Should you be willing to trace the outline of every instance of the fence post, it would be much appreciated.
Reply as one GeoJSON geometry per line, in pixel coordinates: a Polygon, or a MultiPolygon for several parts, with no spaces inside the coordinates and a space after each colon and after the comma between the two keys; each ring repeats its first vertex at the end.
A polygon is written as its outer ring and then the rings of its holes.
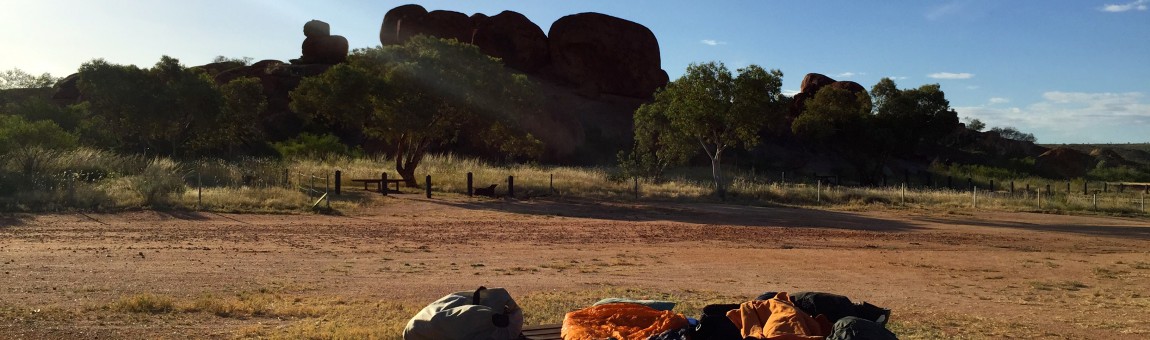
{"type": "Polygon", "coordinates": [[[1041,188],[1038,188],[1037,191],[1037,195],[1038,207],[1041,211],[1042,207],[1042,192],[1041,188]]]}
{"type": "Polygon", "coordinates": [[[197,210],[201,210],[203,206],[202,203],[202,169],[198,166],[201,164],[197,164],[197,210]]]}
{"type": "Polygon", "coordinates": [[[473,173],[469,171],[466,175],[466,192],[468,196],[469,197],[473,197],[474,193],[473,184],[473,173]]]}
{"type": "Polygon", "coordinates": [[[330,210],[331,184],[331,176],[325,174],[325,181],[327,182],[325,185],[325,191],[324,195],[326,208],[330,210]]]}
{"type": "Polygon", "coordinates": [[[550,190],[551,193],[555,193],[554,184],[554,176],[553,172],[550,176],[549,186],[550,190]]]}
{"type": "Polygon", "coordinates": [[[1146,212],[1145,197],[1145,193],[1142,193],[1141,196],[1141,210],[1144,214],[1146,212]]]}
{"type": "Polygon", "coordinates": [[[947,178],[947,189],[949,189],[953,190],[952,176],[948,175],[947,178]]]}
{"type": "Polygon", "coordinates": [[[1016,182],[1012,181],[1010,183],[1010,193],[1012,197],[1015,193],[1015,183],[1016,182]]]}
{"type": "Polygon", "coordinates": [[[512,175],[508,177],[508,195],[511,199],[515,197],[514,188],[514,176],[512,175]]]}
{"type": "Polygon", "coordinates": [[[1087,195],[1088,193],[1088,181],[1086,180],[1084,180],[1083,185],[1083,195],[1087,195]]]}
{"type": "Polygon", "coordinates": [[[633,177],[634,185],[634,197],[637,201],[639,197],[639,190],[638,177],[633,177]]]}
{"type": "Polygon", "coordinates": [[[906,198],[907,184],[904,184],[902,187],[901,194],[902,204],[905,205],[906,203],[906,198]]]}
{"type": "Polygon", "coordinates": [[[432,178],[431,175],[426,175],[425,179],[426,197],[430,199],[432,196],[432,181],[431,183],[432,178]]]}
{"type": "Polygon", "coordinates": [[[335,179],[334,194],[337,195],[341,195],[341,181],[342,175],[341,177],[342,172],[340,170],[336,170],[334,175],[335,179]]]}
{"type": "Polygon", "coordinates": [[[1103,182],[1103,193],[1107,193],[1108,191],[1108,187],[1109,183],[1107,182],[1103,182]]]}
{"type": "Polygon", "coordinates": [[[783,186],[787,185],[786,184],[785,170],[781,174],[781,181],[780,181],[783,186]]]}
{"type": "Polygon", "coordinates": [[[816,196],[816,203],[820,203],[821,205],[821,179],[819,179],[818,181],[817,179],[816,196]]]}
{"type": "Polygon", "coordinates": [[[379,188],[380,193],[385,196],[389,195],[388,194],[388,189],[387,185],[388,185],[387,179],[388,177],[386,172],[382,172],[381,175],[381,180],[379,188]]]}
{"type": "Polygon", "coordinates": [[[973,208],[977,209],[978,207],[977,202],[978,204],[977,195],[978,191],[977,187],[973,187],[972,193],[973,207],[973,208]]]}
{"type": "Polygon", "coordinates": [[[968,177],[968,189],[974,189],[974,186],[972,177],[968,177]]]}
{"type": "Polygon", "coordinates": [[[996,190],[995,181],[996,180],[992,179],[990,181],[990,190],[991,192],[995,192],[996,190]]]}
{"type": "Polygon", "coordinates": [[[1094,194],[1093,195],[1093,202],[1094,210],[1096,211],[1098,210],[1097,193],[1096,193],[1094,194]]]}

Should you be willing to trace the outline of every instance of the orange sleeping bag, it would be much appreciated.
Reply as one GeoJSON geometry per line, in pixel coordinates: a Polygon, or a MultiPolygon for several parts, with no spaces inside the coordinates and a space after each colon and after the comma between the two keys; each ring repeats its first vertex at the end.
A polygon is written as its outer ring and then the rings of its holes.
{"type": "Polygon", "coordinates": [[[610,338],[621,340],[644,340],[651,336],[660,334],[667,331],[683,328],[689,324],[687,320],[683,315],[667,311],[661,311],[642,305],[630,303],[610,303],[591,307],[567,313],[563,323],[561,332],[563,340],[598,340],[610,338]]]}
{"type": "Polygon", "coordinates": [[[774,340],[821,340],[830,333],[831,325],[824,316],[812,317],[794,306],[785,292],[780,292],[774,298],[767,300],[756,300],[743,303],[739,309],[730,310],[726,315],[740,331],[743,337],[748,338],[774,340]]]}

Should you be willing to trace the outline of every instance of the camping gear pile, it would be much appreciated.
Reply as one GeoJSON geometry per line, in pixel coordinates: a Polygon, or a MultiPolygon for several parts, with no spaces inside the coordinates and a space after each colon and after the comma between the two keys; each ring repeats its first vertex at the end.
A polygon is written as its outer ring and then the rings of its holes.
{"type": "MultiPolygon", "coordinates": [[[[868,303],[854,303],[847,297],[830,293],[802,292],[791,294],[784,292],[767,292],[751,300],[737,304],[716,304],[705,306],[698,320],[673,312],[675,302],[667,301],[612,298],[602,300],[589,307],[567,313],[561,327],[562,340],[743,340],[747,339],[796,340],[896,340],[897,336],[885,328],[891,311],[868,303]]],[[[410,320],[404,332],[404,339],[451,339],[502,340],[522,339],[523,314],[508,293],[500,288],[487,289],[481,286],[478,291],[452,293],[426,307],[410,320]]]]}

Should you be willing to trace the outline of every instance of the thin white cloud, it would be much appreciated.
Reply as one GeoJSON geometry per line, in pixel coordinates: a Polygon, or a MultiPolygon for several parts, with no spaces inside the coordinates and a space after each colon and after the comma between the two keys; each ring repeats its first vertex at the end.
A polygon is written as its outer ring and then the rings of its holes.
{"type": "Polygon", "coordinates": [[[933,21],[941,19],[941,18],[956,14],[962,11],[963,7],[965,7],[965,2],[955,1],[939,6],[933,8],[925,14],[926,19],[933,21]]]}
{"type": "Polygon", "coordinates": [[[1009,102],[1006,98],[991,98],[988,105],[954,108],[961,116],[978,118],[989,126],[1015,127],[1022,131],[1035,134],[1040,141],[1047,143],[1080,142],[1148,142],[1145,131],[1150,131],[1150,103],[1146,102],[1146,95],[1138,92],[1118,93],[1095,93],[1050,91],[1043,94],[1040,101],[1026,106],[1002,107],[993,104],[1005,104],[1009,102]]]}
{"type": "Polygon", "coordinates": [[[1120,4],[1106,4],[1098,10],[1105,12],[1117,13],[1130,11],[1134,10],[1141,11],[1145,11],[1150,9],[1150,0],[1136,0],[1130,3],[1120,4]]]}
{"type": "Polygon", "coordinates": [[[971,90],[976,90],[981,88],[980,86],[974,85],[969,85],[971,86],[967,86],[966,89],[971,90]]]}
{"type": "Polygon", "coordinates": [[[725,45],[728,43],[724,41],[720,41],[709,39],[699,41],[703,44],[711,46],[725,45]]]}
{"type": "Polygon", "coordinates": [[[864,72],[842,72],[844,73],[837,74],[836,77],[843,78],[851,78],[857,76],[864,76],[867,74],[864,72]]]}
{"type": "Polygon", "coordinates": [[[974,77],[974,74],[968,73],[958,73],[942,72],[934,73],[927,75],[929,78],[936,79],[957,80],[960,79],[970,79],[974,77]]]}
{"type": "Polygon", "coordinates": [[[903,76],[889,76],[886,78],[890,78],[892,80],[904,80],[909,79],[909,77],[903,76]]]}
{"type": "Polygon", "coordinates": [[[796,95],[801,92],[799,90],[789,89],[782,89],[782,91],[781,91],[783,95],[788,97],[792,97],[796,95]]]}

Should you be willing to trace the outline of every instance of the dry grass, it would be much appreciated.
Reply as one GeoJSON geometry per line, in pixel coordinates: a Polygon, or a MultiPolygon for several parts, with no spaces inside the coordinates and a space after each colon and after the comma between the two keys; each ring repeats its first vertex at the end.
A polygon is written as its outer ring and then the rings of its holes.
{"type": "MultiPolygon", "coordinates": [[[[146,207],[166,209],[195,209],[226,212],[308,212],[323,191],[334,191],[334,171],[341,171],[345,197],[332,197],[332,209],[339,211],[353,210],[367,200],[367,192],[355,189],[361,185],[350,180],[360,178],[379,178],[381,172],[387,172],[390,178],[398,178],[391,159],[333,157],[323,160],[293,160],[288,162],[264,159],[247,159],[235,161],[209,160],[179,162],[164,158],[147,159],[88,149],[64,152],[50,151],[28,152],[3,164],[6,171],[16,171],[28,183],[6,197],[0,194],[0,209],[20,211],[51,211],[67,209],[98,210],[119,210],[146,207]]],[[[791,180],[786,183],[766,181],[754,174],[731,173],[728,201],[735,204],[765,205],[772,204],[850,210],[882,208],[901,209],[1036,211],[1044,212],[1131,215],[1144,215],[1145,194],[1133,192],[1093,194],[1070,193],[1040,194],[1035,191],[1025,191],[1021,185],[1015,195],[1007,191],[930,189],[891,187],[857,188],[791,180]]],[[[438,195],[461,195],[466,193],[466,173],[472,173],[474,186],[479,187],[497,184],[496,195],[507,196],[509,176],[514,176],[515,197],[522,200],[537,197],[575,197],[608,200],[717,201],[707,169],[677,169],[663,182],[619,178],[614,168],[555,167],[532,164],[495,165],[478,160],[447,155],[430,155],[415,172],[420,188],[403,188],[406,193],[422,192],[425,176],[432,176],[432,190],[438,195]]]]}
{"type": "MultiPolygon", "coordinates": [[[[338,297],[298,297],[282,292],[263,291],[242,293],[228,296],[205,295],[183,299],[147,293],[127,296],[101,309],[119,313],[174,316],[197,314],[244,320],[278,320],[282,322],[247,322],[248,326],[236,330],[231,334],[237,339],[401,339],[406,322],[428,302],[346,300],[338,297]]],[[[587,307],[606,297],[619,297],[673,301],[677,303],[674,311],[689,317],[698,317],[703,307],[710,304],[743,302],[748,297],[737,297],[709,291],[689,290],[667,292],[648,289],[607,287],[589,290],[536,292],[515,297],[525,312],[525,325],[559,324],[567,312],[587,307]]],[[[978,316],[951,314],[933,311],[897,310],[887,326],[902,339],[972,339],[1029,336],[1042,338],[1052,336],[1018,323],[1001,322],[978,316]]]]}

